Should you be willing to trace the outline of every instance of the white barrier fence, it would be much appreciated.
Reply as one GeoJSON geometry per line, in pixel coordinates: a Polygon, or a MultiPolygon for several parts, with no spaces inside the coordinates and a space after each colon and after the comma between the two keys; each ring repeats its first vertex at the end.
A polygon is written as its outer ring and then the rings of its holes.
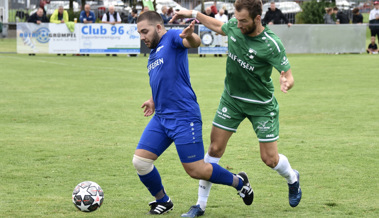
{"type": "Polygon", "coordinates": [[[269,28],[280,37],[286,49],[286,53],[360,53],[365,52],[366,46],[366,35],[367,25],[363,24],[325,25],[321,24],[313,25],[301,25],[293,25],[289,27],[286,25],[270,25],[269,28]]]}
{"type": "MultiPolygon", "coordinates": [[[[38,25],[31,23],[17,23],[17,53],[50,53],[57,54],[61,53],[86,54],[139,54],[141,51],[141,41],[135,24],[119,24],[115,25],[105,24],[76,24],[72,33],[65,24],[58,24],[46,23],[38,25]]],[[[286,53],[360,53],[365,52],[366,44],[366,32],[367,26],[363,24],[348,24],[346,25],[294,25],[290,27],[286,25],[270,25],[269,28],[280,37],[286,49],[286,53]]],[[[199,24],[198,33],[202,39],[202,44],[196,53],[211,54],[225,54],[227,51],[227,37],[222,37],[208,30],[199,24]]]]}

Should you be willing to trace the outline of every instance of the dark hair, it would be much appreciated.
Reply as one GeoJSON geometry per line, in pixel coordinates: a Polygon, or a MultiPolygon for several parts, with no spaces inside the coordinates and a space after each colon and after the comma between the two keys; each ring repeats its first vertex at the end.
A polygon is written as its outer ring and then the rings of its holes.
{"type": "Polygon", "coordinates": [[[239,13],[242,9],[246,9],[249,13],[249,16],[253,19],[255,19],[257,15],[262,15],[262,1],[260,0],[236,0],[235,3],[235,8],[239,13]]]}
{"type": "Polygon", "coordinates": [[[338,7],[334,7],[333,9],[334,11],[338,11],[339,10],[338,7]]]}
{"type": "Polygon", "coordinates": [[[169,8],[167,13],[169,14],[173,13],[173,8],[171,7],[169,8]]]}
{"type": "Polygon", "coordinates": [[[148,21],[161,24],[163,26],[164,23],[162,17],[157,12],[153,11],[148,11],[141,13],[137,20],[137,24],[138,23],[144,20],[148,20],[148,21]]]}
{"type": "Polygon", "coordinates": [[[352,11],[353,14],[357,14],[359,12],[359,8],[354,8],[352,11]]]}
{"type": "Polygon", "coordinates": [[[138,10],[134,8],[133,10],[132,8],[132,12],[136,14],[138,13],[138,10]]]}

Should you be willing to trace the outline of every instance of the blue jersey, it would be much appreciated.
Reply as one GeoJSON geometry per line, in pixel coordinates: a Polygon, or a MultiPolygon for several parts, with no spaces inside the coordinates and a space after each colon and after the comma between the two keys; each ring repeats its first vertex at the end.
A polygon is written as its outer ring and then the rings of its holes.
{"type": "Polygon", "coordinates": [[[188,65],[187,49],[183,44],[183,39],[179,37],[181,30],[172,29],[167,31],[162,37],[156,48],[151,50],[147,67],[150,78],[150,85],[152,90],[152,94],[155,105],[155,114],[163,118],[197,117],[201,118],[200,110],[196,96],[191,86],[188,65]]]}

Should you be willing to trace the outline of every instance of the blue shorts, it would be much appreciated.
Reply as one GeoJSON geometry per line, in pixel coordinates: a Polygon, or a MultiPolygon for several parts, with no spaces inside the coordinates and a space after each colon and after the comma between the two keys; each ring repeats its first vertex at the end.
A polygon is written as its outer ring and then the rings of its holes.
{"type": "Polygon", "coordinates": [[[180,159],[182,163],[189,163],[204,159],[204,149],[202,137],[202,121],[198,118],[165,119],[154,115],[146,127],[141,137],[136,149],[142,149],[147,150],[157,155],[158,157],[174,142],[180,159]]]}

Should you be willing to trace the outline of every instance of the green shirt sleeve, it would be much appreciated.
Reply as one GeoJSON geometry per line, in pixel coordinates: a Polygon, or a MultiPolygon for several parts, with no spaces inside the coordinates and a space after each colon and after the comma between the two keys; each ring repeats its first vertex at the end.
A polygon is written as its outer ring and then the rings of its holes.
{"type": "Polygon", "coordinates": [[[282,70],[283,71],[285,72],[287,71],[291,68],[290,65],[289,61],[286,55],[285,49],[283,45],[280,40],[275,40],[275,42],[273,46],[274,47],[273,51],[269,56],[268,61],[280,74],[282,70]]]}
{"type": "Polygon", "coordinates": [[[223,24],[222,29],[223,33],[224,32],[227,36],[229,31],[230,25],[230,23],[235,22],[237,21],[235,20],[237,19],[233,18],[231,19],[227,22],[223,24]]]}

